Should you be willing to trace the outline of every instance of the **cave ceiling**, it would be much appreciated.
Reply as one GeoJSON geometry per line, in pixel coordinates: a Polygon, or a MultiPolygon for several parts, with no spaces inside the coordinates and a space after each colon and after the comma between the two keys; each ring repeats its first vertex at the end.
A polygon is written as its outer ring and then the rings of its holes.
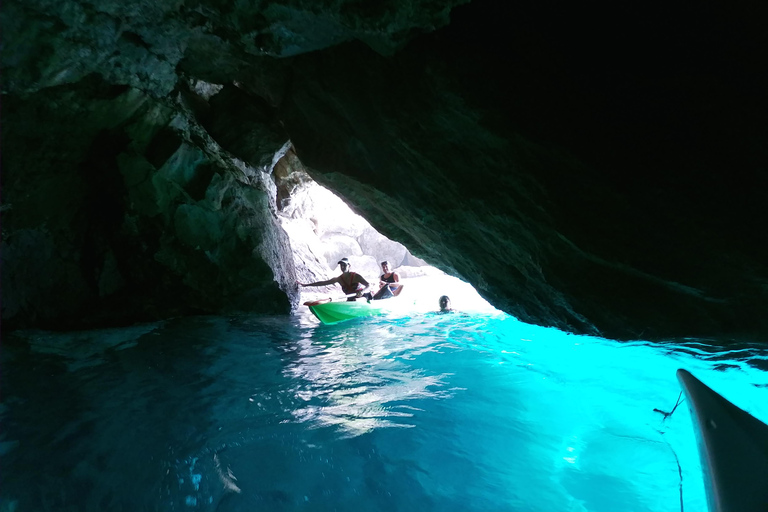
{"type": "Polygon", "coordinates": [[[240,310],[285,314],[297,306],[296,269],[288,238],[277,223],[279,178],[272,173],[276,162],[290,155],[317,181],[333,190],[385,235],[406,245],[413,254],[468,281],[495,306],[527,322],[620,339],[691,337],[762,340],[768,332],[767,127],[765,4],[752,2],[657,10],[643,5],[602,8],[549,1],[526,4],[485,0],[437,2],[433,0],[248,2],[244,1],[5,1],[2,10],[2,284],[4,325],[66,328],[143,321],[172,315],[240,310]]]}

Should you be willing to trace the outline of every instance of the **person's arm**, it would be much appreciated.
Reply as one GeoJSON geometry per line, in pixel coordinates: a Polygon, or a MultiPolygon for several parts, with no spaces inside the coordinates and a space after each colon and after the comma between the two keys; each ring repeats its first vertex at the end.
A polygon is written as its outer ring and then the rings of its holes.
{"type": "Polygon", "coordinates": [[[305,284],[297,281],[297,285],[298,284],[303,287],[318,286],[324,286],[332,284],[339,282],[339,277],[335,277],[325,281],[321,281],[305,284]]]}
{"type": "Polygon", "coordinates": [[[370,284],[359,274],[356,274],[357,277],[356,282],[364,285],[364,289],[365,289],[369,288],[370,284]]]}
{"type": "Polygon", "coordinates": [[[403,288],[403,284],[400,283],[399,275],[394,272],[392,273],[395,283],[390,284],[390,290],[393,294],[395,296],[399,296],[403,288]]]}

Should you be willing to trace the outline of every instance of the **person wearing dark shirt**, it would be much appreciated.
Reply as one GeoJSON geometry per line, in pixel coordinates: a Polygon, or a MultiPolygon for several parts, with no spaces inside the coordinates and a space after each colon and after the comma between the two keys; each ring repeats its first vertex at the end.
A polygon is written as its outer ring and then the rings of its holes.
{"type": "Polygon", "coordinates": [[[399,275],[393,271],[389,272],[389,265],[388,261],[382,261],[381,266],[383,273],[380,277],[379,290],[373,297],[374,300],[384,299],[399,295],[401,293],[403,285],[399,283],[399,275]]]}
{"type": "Polygon", "coordinates": [[[365,298],[368,300],[372,300],[372,292],[363,293],[371,286],[361,275],[351,271],[351,265],[348,258],[342,258],[338,263],[343,274],[328,280],[309,283],[305,284],[297,281],[298,284],[303,287],[314,286],[324,286],[336,283],[340,285],[344,294],[348,296],[347,301],[353,301],[359,298],[365,298]]]}

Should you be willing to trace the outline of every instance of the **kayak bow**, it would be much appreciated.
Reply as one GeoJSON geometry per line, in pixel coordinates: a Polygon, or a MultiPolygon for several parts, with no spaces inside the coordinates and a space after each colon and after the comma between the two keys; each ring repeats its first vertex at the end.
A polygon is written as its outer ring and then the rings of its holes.
{"type": "Polygon", "coordinates": [[[677,376],[687,397],[697,435],[710,512],[768,512],[768,425],[739,408],[705,385],[686,370],[678,369],[677,376]]]}

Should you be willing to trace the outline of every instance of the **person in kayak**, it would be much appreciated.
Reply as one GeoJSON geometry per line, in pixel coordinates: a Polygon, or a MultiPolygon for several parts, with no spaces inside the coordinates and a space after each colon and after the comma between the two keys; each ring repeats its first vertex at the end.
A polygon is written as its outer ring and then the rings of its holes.
{"type": "Polygon", "coordinates": [[[336,283],[340,285],[344,294],[348,296],[347,301],[354,301],[358,298],[365,298],[370,301],[374,297],[371,292],[364,293],[371,285],[360,275],[351,271],[351,265],[348,258],[342,258],[338,263],[343,274],[328,280],[305,284],[297,281],[298,284],[303,287],[314,286],[324,286],[336,283]]]}
{"type": "Polygon", "coordinates": [[[386,260],[381,262],[381,266],[383,273],[380,277],[379,290],[373,297],[374,300],[384,299],[399,295],[402,290],[402,284],[399,284],[399,276],[395,271],[389,272],[389,264],[386,260]]]}

